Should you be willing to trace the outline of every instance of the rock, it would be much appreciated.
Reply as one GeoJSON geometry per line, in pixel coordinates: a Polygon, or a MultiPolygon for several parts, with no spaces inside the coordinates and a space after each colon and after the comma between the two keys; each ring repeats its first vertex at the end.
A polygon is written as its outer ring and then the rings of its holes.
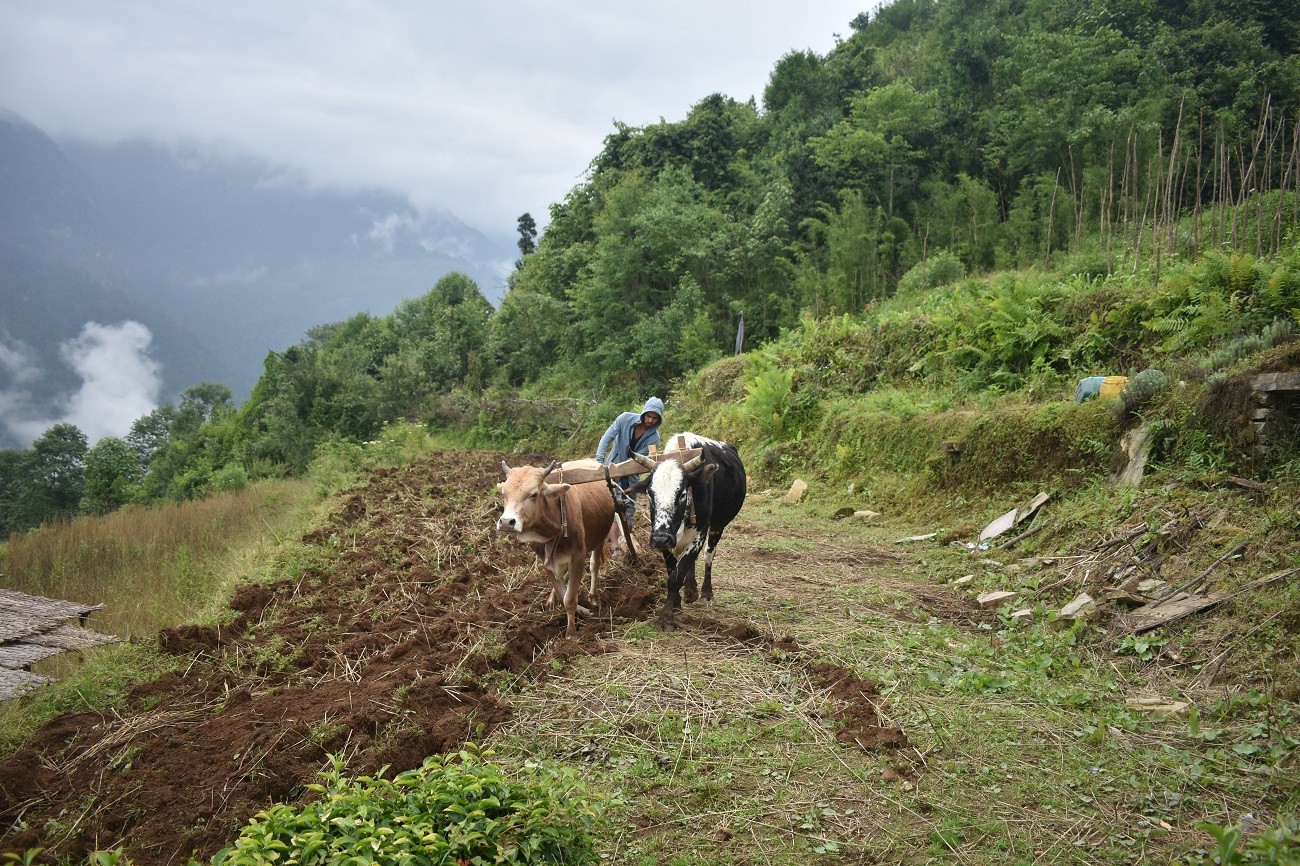
{"type": "Polygon", "coordinates": [[[1010,614],[1010,618],[1014,621],[1021,621],[1028,622],[1033,620],[1034,614],[1032,609],[1021,609],[1010,614]]]}
{"type": "Polygon", "coordinates": [[[784,501],[791,503],[795,503],[800,502],[808,488],[807,483],[801,479],[796,479],[792,484],[789,490],[784,497],[784,501]]]}
{"type": "Polygon", "coordinates": [[[963,586],[971,583],[974,579],[974,574],[967,574],[951,582],[953,586],[963,586]]]}
{"type": "Polygon", "coordinates": [[[1086,593],[1082,593],[1059,611],[1059,618],[1072,620],[1091,618],[1098,610],[1094,599],[1086,593]]]}
{"type": "Polygon", "coordinates": [[[1141,593],[1148,594],[1167,585],[1166,581],[1155,578],[1150,578],[1139,581],[1136,585],[1136,590],[1141,593]]]}
{"type": "Polygon", "coordinates": [[[855,510],[852,515],[853,518],[865,521],[881,515],[879,512],[868,510],[855,510]]]}
{"type": "Polygon", "coordinates": [[[1018,593],[1011,591],[989,591],[981,594],[975,599],[982,609],[996,608],[1008,601],[1017,597],[1018,593]]]}
{"type": "Polygon", "coordinates": [[[751,493],[746,496],[747,501],[755,503],[765,502],[768,497],[761,493],[751,493]]]}
{"type": "Polygon", "coordinates": [[[851,507],[846,506],[838,509],[833,513],[832,517],[837,520],[846,518],[854,515],[856,510],[851,507]]]}

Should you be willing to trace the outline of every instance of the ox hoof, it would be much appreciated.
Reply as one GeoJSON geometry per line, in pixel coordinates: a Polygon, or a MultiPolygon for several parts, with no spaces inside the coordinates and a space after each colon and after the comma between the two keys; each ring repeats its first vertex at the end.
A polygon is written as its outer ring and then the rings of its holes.
{"type": "Polygon", "coordinates": [[[657,629],[662,632],[670,632],[675,631],[677,627],[673,618],[660,616],[657,620],[656,625],[657,629]]]}
{"type": "Polygon", "coordinates": [[[694,586],[688,585],[683,588],[683,598],[686,603],[693,603],[698,599],[699,595],[698,591],[694,586]]]}

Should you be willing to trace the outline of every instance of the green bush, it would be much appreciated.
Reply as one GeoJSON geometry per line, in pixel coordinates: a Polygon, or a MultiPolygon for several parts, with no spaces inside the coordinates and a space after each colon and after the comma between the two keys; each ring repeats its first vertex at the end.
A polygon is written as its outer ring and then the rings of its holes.
{"type": "Polygon", "coordinates": [[[920,262],[905,273],[899,281],[897,294],[902,295],[917,293],[956,282],[966,277],[966,269],[959,257],[944,249],[920,262]]]}
{"type": "Polygon", "coordinates": [[[433,451],[434,443],[428,429],[424,425],[410,422],[399,421],[384,426],[375,440],[366,443],[365,452],[368,459],[377,465],[390,467],[404,465],[433,451]]]}
{"type": "Polygon", "coordinates": [[[210,489],[214,491],[233,491],[245,489],[249,486],[250,480],[247,470],[241,463],[233,462],[227,464],[211,476],[210,489]]]}
{"type": "Polygon", "coordinates": [[[1149,407],[1160,397],[1169,391],[1170,385],[1167,378],[1163,372],[1153,367],[1142,371],[1130,379],[1115,405],[1115,411],[1121,423],[1125,423],[1149,407]]]}
{"type": "Polygon", "coordinates": [[[355,481],[358,471],[362,468],[363,450],[360,445],[340,438],[330,438],[317,445],[307,469],[308,475],[312,477],[318,492],[323,495],[332,491],[346,489],[355,481]]]}
{"type": "Polygon", "coordinates": [[[211,863],[227,866],[250,866],[277,863],[317,864],[336,863],[365,864],[397,863],[466,864],[592,864],[598,862],[590,833],[598,812],[572,774],[559,775],[528,764],[525,779],[509,779],[484,758],[489,752],[460,751],[457,755],[427,758],[423,766],[384,780],[382,772],[376,777],[344,778],[342,759],[335,758],[331,769],[322,774],[323,783],[306,786],[320,798],[300,808],[281,804],[257,814],[243,830],[234,845],[213,856],[211,863]]]}

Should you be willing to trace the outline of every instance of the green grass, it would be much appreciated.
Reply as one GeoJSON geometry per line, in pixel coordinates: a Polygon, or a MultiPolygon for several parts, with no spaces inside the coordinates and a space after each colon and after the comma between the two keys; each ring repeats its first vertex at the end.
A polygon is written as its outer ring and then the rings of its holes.
{"type": "MultiPolygon", "coordinates": [[[[1061,605],[1063,589],[1029,601],[1041,611],[1036,623],[960,616],[981,589],[1011,585],[1029,594],[1048,577],[1048,567],[1013,551],[979,554],[930,542],[901,559],[892,540],[922,528],[884,517],[880,524],[830,520],[815,492],[799,507],[771,501],[748,507],[715,562],[716,618],[747,621],[775,637],[790,635],[807,652],[880,682],[885,720],[904,729],[912,747],[891,753],[866,753],[836,742],[830,699],[781,654],[689,628],[666,636],[635,623],[619,635],[614,653],[585,659],[512,697],[518,718],[494,743],[502,760],[566,762],[619,806],[606,812],[602,854],[613,862],[646,864],[903,862],[1022,863],[1210,862],[1217,832],[1246,820],[1250,844],[1297,852],[1294,822],[1300,809],[1300,708],[1282,690],[1300,638],[1280,628],[1242,644],[1244,675],[1207,689],[1191,682],[1216,645],[1202,635],[1245,635],[1243,623],[1293,609],[1297,592],[1283,587],[1147,636],[1143,652],[1097,623],[1058,628],[1040,615],[1061,605]],[[1185,702],[1188,710],[1167,716],[1136,709],[1130,702],[1144,695],[1185,702]],[[744,580],[741,547],[768,563],[744,580]],[[971,585],[951,588],[946,582],[971,572],[971,585]]],[[[1148,492],[1134,501],[1115,492],[1086,490],[1050,515],[1067,526],[1052,542],[1063,548],[1094,539],[1109,517],[1158,514],[1173,503],[1148,492]]],[[[1268,510],[1204,543],[1268,524],[1268,510]]]]}

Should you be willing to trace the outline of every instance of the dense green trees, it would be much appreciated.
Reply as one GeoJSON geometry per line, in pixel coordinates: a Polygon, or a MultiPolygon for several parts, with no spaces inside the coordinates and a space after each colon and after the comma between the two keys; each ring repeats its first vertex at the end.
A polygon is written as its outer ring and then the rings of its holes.
{"type": "Polygon", "coordinates": [[[29,451],[0,451],[0,532],[40,525],[43,521],[67,518],[77,512],[86,480],[87,438],[74,424],[59,423],[52,426],[34,442],[29,451]]]}
{"type": "MultiPolygon", "coordinates": [[[[304,471],[321,442],[373,440],[389,420],[438,420],[474,429],[513,429],[492,407],[527,407],[543,422],[562,405],[627,405],[729,351],[743,312],[748,349],[833,321],[847,334],[903,285],[916,303],[957,276],[1010,268],[1058,268],[1086,280],[1144,273],[1171,298],[1171,309],[1114,307],[1092,330],[1109,334],[1116,362],[1139,356],[1133,336],[1155,327],[1229,341],[1242,295],[1202,290],[1236,273],[1233,257],[1181,268],[1211,250],[1234,249],[1254,264],[1293,247],[1300,232],[1300,147],[1296,98],[1300,84],[1300,0],[1270,3],[1215,0],[1186,4],[1133,0],[896,0],[849,22],[852,31],[827,54],[795,50],[776,61],[760,105],[715,93],[702,98],[680,119],[635,128],[617,122],[581,183],[551,207],[544,236],[527,212],[517,219],[519,260],[496,311],[469,277],[454,272],[386,316],[361,315],[313,329],[300,344],[269,354],[250,400],[237,411],[221,386],[201,385],[139,420],[125,440],[138,470],[115,439],[86,452],[86,509],[202,493],[260,475],[304,471]]],[[[1031,292],[1010,277],[991,290],[953,289],[957,303],[925,320],[864,325],[899,337],[901,349],[860,368],[864,383],[883,369],[961,369],[966,382],[1000,387],[1038,370],[1101,360],[1100,337],[1072,345],[1052,320],[1054,296],[1031,292]],[[959,342],[936,346],[941,326],[959,342]]],[[[76,510],[72,471],[38,473],[28,452],[0,452],[0,527],[30,523],[35,493],[14,478],[40,478],[48,514],[76,510]]],[[[1249,283],[1253,304],[1273,318],[1297,317],[1293,265],[1249,283]]],[[[759,391],[780,405],[806,376],[772,368],[759,391]]],[[[824,367],[856,370],[853,359],[839,355],[824,367]]],[[[73,455],[75,442],[59,434],[60,449],[73,455]]]]}

